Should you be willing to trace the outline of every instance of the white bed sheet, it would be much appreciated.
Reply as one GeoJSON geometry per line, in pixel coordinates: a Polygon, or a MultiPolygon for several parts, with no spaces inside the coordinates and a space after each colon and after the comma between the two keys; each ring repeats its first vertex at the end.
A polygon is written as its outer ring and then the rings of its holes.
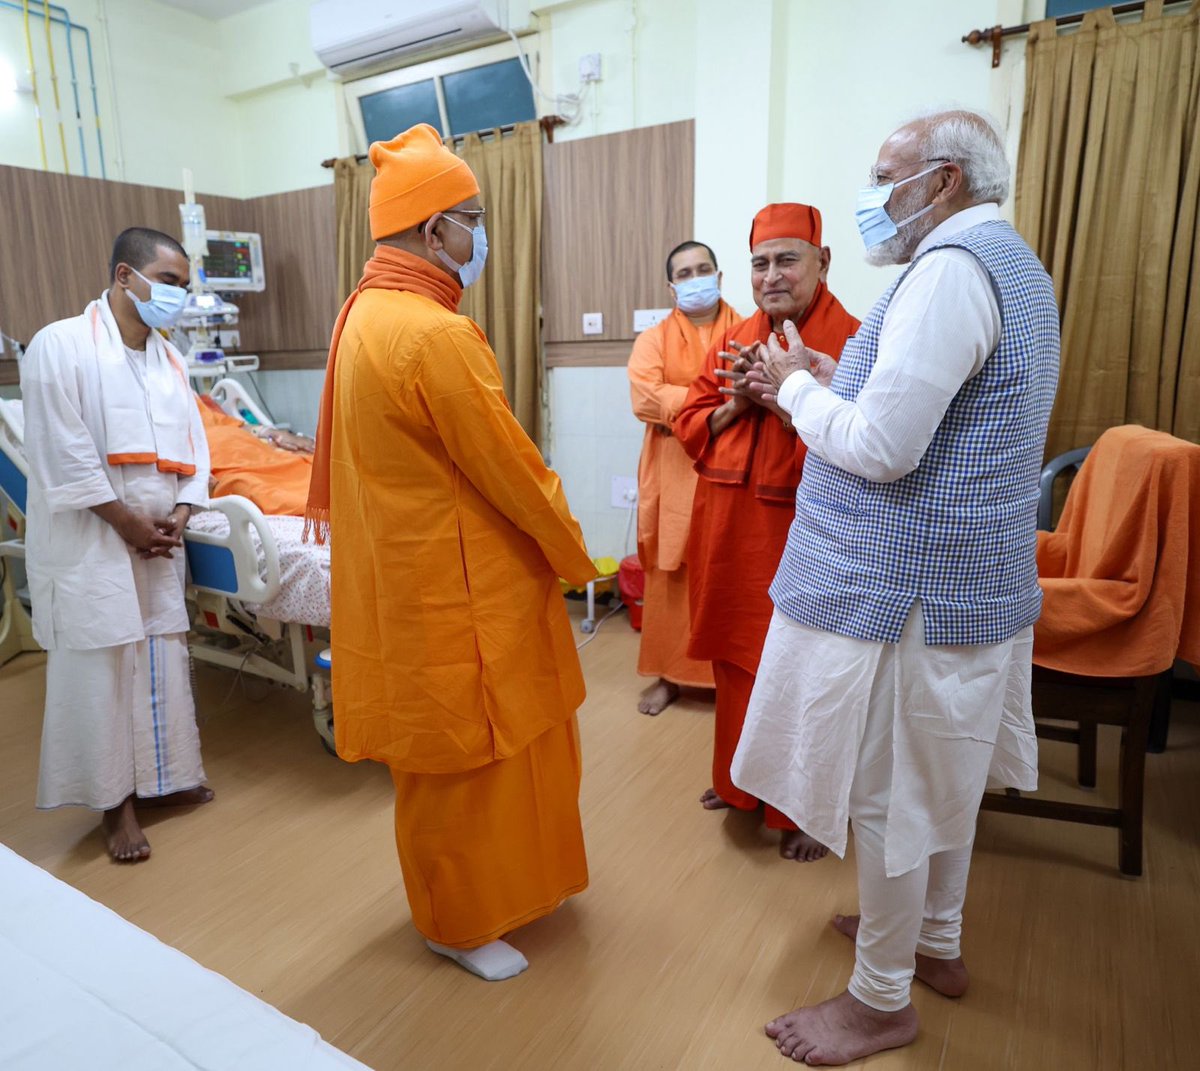
{"type": "MultiPolygon", "coordinates": [[[[330,546],[302,542],[303,518],[288,516],[268,516],[266,520],[278,546],[281,578],[280,592],[275,598],[261,605],[260,613],[264,617],[283,622],[324,627],[329,627],[331,614],[330,546]]],[[[229,530],[228,518],[218,511],[206,511],[194,515],[188,524],[189,529],[225,535],[229,530]]],[[[251,533],[261,570],[266,558],[256,534],[251,533]]]]}
{"type": "Polygon", "coordinates": [[[0,1066],[7,1071],[198,1071],[342,1071],[369,1068],[320,1039],[320,1035],[201,965],[0,845],[0,1066]]]}

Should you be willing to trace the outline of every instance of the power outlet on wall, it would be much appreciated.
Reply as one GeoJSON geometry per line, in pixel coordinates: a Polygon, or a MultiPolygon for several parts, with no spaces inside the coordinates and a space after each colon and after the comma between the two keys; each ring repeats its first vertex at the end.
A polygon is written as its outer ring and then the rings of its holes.
{"type": "Polygon", "coordinates": [[[611,481],[611,504],[613,508],[622,509],[631,509],[636,508],[638,497],[637,477],[621,476],[612,476],[611,481]]]}
{"type": "Polygon", "coordinates": [[[601,80],[601,53],[588,53],[579,58],[579,78],[581,83],[597,82],[601,80]]]}
{"type": "Polygon", "coordinates": [[[599,312],[592,312],[582,314],[582,332],[585,336],[592,335],[599,335],[603,333],[603,314],[599,312]]]}

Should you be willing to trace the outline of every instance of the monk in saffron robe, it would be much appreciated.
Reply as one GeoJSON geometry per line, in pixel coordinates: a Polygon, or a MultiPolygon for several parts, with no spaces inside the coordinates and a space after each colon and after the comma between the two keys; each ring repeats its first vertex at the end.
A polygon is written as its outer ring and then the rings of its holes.
{"type": "Polygon", "coordinates": [[[634,415],[647,425],[639,466],[638,521],[638,553],[645,575],[644,610],[638,668],[639,675],[658,678],[641,696],[638,709],[644,714],[655,716],[678,698],[680,686],[713,688],[712,664],[687,657],[690,631],[686,553],[697,476],[691,461],[673,434],[672,425],[711,344],[739,319],[735,310],[722,300],[716,256],[707,245],[688,240],[671,251],[665,264],[676,307],[668,318],[637,336],[627,367],[634,415]]]}
{"type": "Polygon", "coordinates": [[[234,494],[248,498],[266,514],[281,516],[304,516],[312,471],[312,449],[309,440],[281,429],[263,427],[258,432],[248,424],[225,413],[208,397],[198,397],[197,402],[209,445],[211,475],[209,491],[211,498],[234,494]]]}
{"type": "MultiPolygon", "coordinates": [[[[750,236],[752,288],[758,311],[718,338],[672,427],[700,476],[695,497],[688,551],[692,628],[689,657],[712,660],[716,691],[713,784],[700,798],[705,809],[756,809],[762,801],[733,785],[730,773],[773,609],[768,589],[785,546],[806,449],[779,406],[757,402],[748,394],[744,378],[767,339],[789,319],[801,326],[804,336],[824,339],[823,352],[836,355],[860,325],[825,286],[831,251],[821,245],[821,215],[813,206],[786,203],[769,205],[756,215],[750,236]]],[[[780,852],[786,858],[808,861],[823,857],[827,851],[774,808],[765,806],[766,826],[782,831],[780,852]]]]}
{"type": "Polygon", "coordinates": [[[423,124],[369,150],[376,172],[369,199],[370,227],[378,244],[334,328],[322,401],[308,510],[319,540],[331,538],[333,686],[337,751],[346,760],[374,759],[390,766],[396,791],[395,836],[414,925],[433,949],[490,981],[512,977],[529,964],[502,936],[549,913],[589,882],[578,804],[581,769],[576,710],[584,698],[584,683],[558,578],[582,585],[596,574],[559,482],[509,409],[494,355],[479,327],[456,312],[463,288],[480,275],[487,251],[479,186],[468,166],[445,147],[435,129],[423,124]]]}

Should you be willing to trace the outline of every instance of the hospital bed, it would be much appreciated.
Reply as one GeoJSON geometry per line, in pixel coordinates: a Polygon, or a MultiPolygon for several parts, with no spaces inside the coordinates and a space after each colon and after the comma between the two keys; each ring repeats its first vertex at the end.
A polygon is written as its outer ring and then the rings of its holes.
{"type": "Polygon", "coordinates": [[[86,1068],[90,1071],[182,1071],[233,1068],[261,1071],[369,1071],[367,1067],[324,1041],[315,1030],[287,1016],[4,847],[0,846],[0,1000],[6,1026],[0,1033],[0,1066],[9,1071],[86,1068]]]}
{"type": "MultiPolygon", "coordinates": [[[[330,606],[329,548],[301,540],[302,518],[265,516],[252,502],[237,495],[212,499],[207,510],[194,515],[183,539],[188,568],[187,598],[194,609],[190,650],[194,659],[247,674],[303,692],[312,689],[313,723],[326,749],[333,752],[332,704],[329,674],[328,633],[330,606]]],[[[0,485],[5,501],[5,522],[13,537],[0,543],[0,568],[4,568],[4,615],[0,622],[0,664],[24,650],[37,650],[28,613],[13,584],[9,559],[23,559],[28,470],[24,452],[20,402],[0,402],[0,485]]],[[[240,407],[270,423],[236,381],[226,380],[219,402],[237,416],[240,407]]]]}
{"type": "Polygon", "coordinates": [[[23,420],[20,402],[0,400],[0,666],[22,653],[40,650],[33,638],[31,619],[17,584],[16,570],[25,558],[24,534],[28,476],[28,469],[23,449],[23,420]]]}

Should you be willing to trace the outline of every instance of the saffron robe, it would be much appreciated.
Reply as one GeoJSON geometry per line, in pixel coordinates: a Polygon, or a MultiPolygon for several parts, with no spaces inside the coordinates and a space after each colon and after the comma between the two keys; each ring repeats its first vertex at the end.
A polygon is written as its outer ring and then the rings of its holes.
{"type": "Polygon", "coordinates": [[[639,464],[638,553],[646,578],[638,673],[647,676],[661,677],[680,685],[713,687],[712,667],[708,662],[687,657],[690,624],[686,554],[697,475],[690,459],[670,430],[713,340],[737,323],[737,313],[722,300],[712,323],[697,325],[677,309],[661,323],[639,334],[627,364],[633,413],[647,425],[639,464]]]}
{"type": "Polygon", "coordinates": [[[584,684],[558,577],[583,585],[596,574],[558,479],[511,414],[494,357],[477,325],[455,312],[461,288],[444,272],[405,252],[380,245],[335,327],[308,516],[327,520],[332,552],[333,681],[336,745],[342,758],[386,761],[396,784],[396,840],[414,925],[424,936],[442,944],[474,948],[551,911],[564,899],[587,887],[587,869],[578,804],[580,764],[575,711],[584,698],[584,684]]]}
{"type": "MultiPolygon", "coordinates": [[[[714,756],[714,780],[726,783],[734,796],[725,801],[742,809],[753,809],[758,800],[733,788],[727,772],[739,739],[752,684],[774,608],[768,594],[795,512],[795,497],[806,449],[796,433],[771,412],[755,404],[715,438],[709,431],[708,417],[728,400],[719,390],[726,382],[713,373],[731,366],[717,355],[734,341],[745,347],[769,339],[771,319],[760,310],[717,339],[675,420],[674,431],[700,476],[696,490],[688,549],[692,627],[689,657],[724,662],[750,676],[750,687],[739,687],[737,697],[722,696],[718,679],[714,756]]],[[[807,346],[836,357],[859,324],[821,283],[798,327],[807,346]]]]}

